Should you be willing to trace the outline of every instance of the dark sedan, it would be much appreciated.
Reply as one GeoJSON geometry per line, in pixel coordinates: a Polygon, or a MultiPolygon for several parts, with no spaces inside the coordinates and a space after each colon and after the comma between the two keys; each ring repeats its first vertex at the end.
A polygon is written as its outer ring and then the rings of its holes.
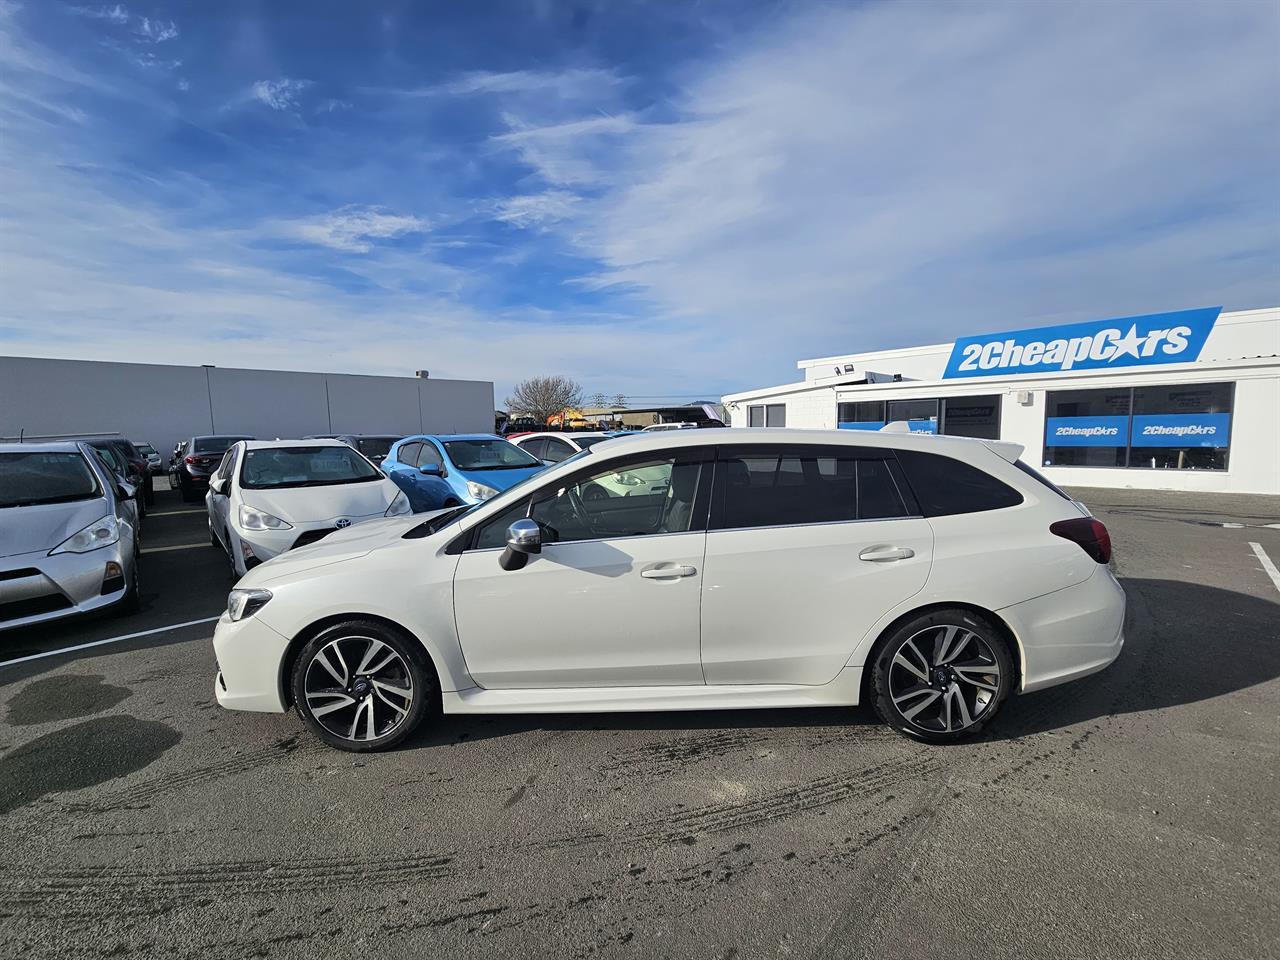
{"type": "Polygon", "coordinates": [[[171,486],[179,491],[184,502],[193,501],[207,490],[209,477],[218,467],[227,449],[237,441],[257,439],[247,435],[210,435],[191,437],[176,450],[169,470],[171,486]]]}

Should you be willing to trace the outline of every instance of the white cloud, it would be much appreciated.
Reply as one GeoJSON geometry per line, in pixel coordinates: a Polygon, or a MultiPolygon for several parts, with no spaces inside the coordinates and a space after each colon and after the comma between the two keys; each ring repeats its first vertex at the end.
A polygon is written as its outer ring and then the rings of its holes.
{"type": "Polygon", "coordinates": [[[289,111],[296,110],[300,104],[298,98],[302,91],[312,85],[310,80],[286,78],[258,81],[251,87],[250,96],[274,111],[289,111]]]}
{"type": "Polygon", "coordinates": [[[551,190],[539,194],[521,195],[510,197],[497,203],[494,209],[494,218],[521,228],[539,228],[568,218],[580,199],[576,194],[561,190],[551,190]]]}
{"type": "Polygon", "coordinates": [[[583,254],[603,264],[591,286],[618,284],[644,292],[657,312],[728,330],[750,343],[752,356],[726,341],[723,352],[744,354],[758,378],[785,377],[794,357],[930,341],[979,330],[1216,303],[1242,308],[1280,302],[1275,217],[1280,191],[1272,160],[1280,149],[1280,90],[1273,56],[1278,14],[1272,5],[1115,4],[1081,8],[1076,5],[915,3],[826,8],[794,18],[699,70],[659,122],[644,115],[599,116],[588,109],[546,125],[539,110],[513,105],[510,132],[498,139],[555,189],[587,187],[557,229],[583,254]]]}
{"type": "Polygon", "coordinates": [[[153,20],[142,16],[138,21],[134,32],[140,37],[152,43],[159,43],[174,39],[180,35],[176,24],[172,21],[153,20]]]}
{"type": "Polygon", "coordinates": [[[370,251],[374,241],[396,239],[413,234],[425,232],[428,228],[427,221],[412,215],[394,214],[378,208],[349,205],[321,216],[277,223],[274,228],[278,235],[346,252],[365,253],[370,251]]]}
{"type": "Polygon", "coordinates": [[[471,72],[432,90],[454,95],[511,94],[553,95],[565,100],[584,99],[599,100],[607,90],[623,83],[623,79],[613,71],[598,69],[568,69],[552,71],[471,72]]]}
{"type": "Polygon", "coordinates": [[[126,8],[119,3],[111,7],[101,6],[94,7],[76,6],[71,9],[76,13],[89,18],[105,20],[122,26],[129,21],[130,16],[126,8]]]}

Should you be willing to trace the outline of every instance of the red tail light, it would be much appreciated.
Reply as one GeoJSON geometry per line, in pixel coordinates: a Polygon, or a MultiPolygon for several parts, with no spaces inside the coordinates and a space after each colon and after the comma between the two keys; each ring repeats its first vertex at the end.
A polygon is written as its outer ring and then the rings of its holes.
{"type": "Polygon", "coordinates": [[[191,456],[186,456],[183,461],[188,464],[194,464],[198,462],[196,457],[191,456]]]}
{"type": "Polygon", "coordinates": [[[1108,564],[1112,553],[1109,533],[1102,522],[1092,517],[1082,517],[1051,523],[1049,530],[1053,534],[1076,543],[1092,558],[1100,564],[1108,564]]]}

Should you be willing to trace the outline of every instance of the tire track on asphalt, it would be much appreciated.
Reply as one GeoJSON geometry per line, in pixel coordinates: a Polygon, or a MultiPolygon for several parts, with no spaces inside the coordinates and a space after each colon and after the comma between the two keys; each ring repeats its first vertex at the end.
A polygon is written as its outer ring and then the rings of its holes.
{"type": "Polygon", "coordinates": [[[300,749],[299,736],[294,736],[275,741],[269,746],[243,752],[207,765],[171,772],[107,794],[100,799],[85,803],[68,803],[64,809],[73,813],[109,813],[124,810],[145,808],[157,797],[221,779],[252,769],[274,763],[300,749]]]}
{"type": "Polygon", "coordinates": [[[339,886],[347,889],[351,884],[382,885],[447,879],[456,873],[453,856],[437,854],[408,854],[390,857],[296,858],[288,861],[248,860],[204,863],[168,870],[147,870],[123,867],[84,868],[26,876],[0,877],[0,917],[19,913],[100,915],[124,912],[164,913],[173,902],[203,896],[215,898],[308,891],[339,886]]]}
{"type": "Polygon", "coordinates": [[[784,820],[817,808],[873,795],[907,780],[930,776],[938,772],[940,764],[937,758],[924,754],[891,760],[851,773],[820,778],[770,791],[744,801],[709,805],[653,817],[630,828],[609,834],[595,833],[563,838],[544,845],[559,848],[603,843],[670,842],[688,841],[700,834],[716,834],[784,820]]]}

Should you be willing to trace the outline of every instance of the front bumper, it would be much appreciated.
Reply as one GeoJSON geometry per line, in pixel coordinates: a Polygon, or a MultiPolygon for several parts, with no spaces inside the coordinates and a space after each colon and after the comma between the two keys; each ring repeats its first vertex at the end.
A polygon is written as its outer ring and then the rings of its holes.
{"type": "Polygon", "coordinates": [[[224,611],[216,626],[212,642],[219,671],[213,687],[219,706],[229,709],[262,712],[282,712],[286,711],[281,673],[282,662],[290,641],[254,615],[233,623],[224,611]]]}
{"type": "MultiPolygon", "coordinates": [[[[243,531],[238,522],[233,521],[236,536],[243,542],[248,544],[258,562],[263,562],[297,547],[306,546],[319,541],[329,534],[337,531],[336,518],[326,520],[307,522],[293,522],[291,529],[243,531]]],[[[352,526],[369,520],[382,519],[384,515],[379,513],[366,516],[349,518],[352,526]]]]}
{"type": "Polygon", "coordinates": [[[0,558],[0,632],[103,609],[119,601],[124,597],[132,570],[132,561],[126,563],[127,548],[122,537],[120,542],[82,554],[60,554],[52,556],[42,551],[0,558]],[[110,583],[106,576],[108,562],[115,562],[124,575],[110,583]],[[112,588],[104,593],[104,585],[112,588]]]}
{"type": "Polygon", "coordinates": [[[1023,668],[1021,692],[1030,692],[1074,680],[1103,670],[1117,659],[1123,647],[1126,598],[1123,589],[1107,567],[1099,565],[1093,575],[1085,581],[1047,595],[997,610],[1014,632],[1022,654],[1023,668]]]}

